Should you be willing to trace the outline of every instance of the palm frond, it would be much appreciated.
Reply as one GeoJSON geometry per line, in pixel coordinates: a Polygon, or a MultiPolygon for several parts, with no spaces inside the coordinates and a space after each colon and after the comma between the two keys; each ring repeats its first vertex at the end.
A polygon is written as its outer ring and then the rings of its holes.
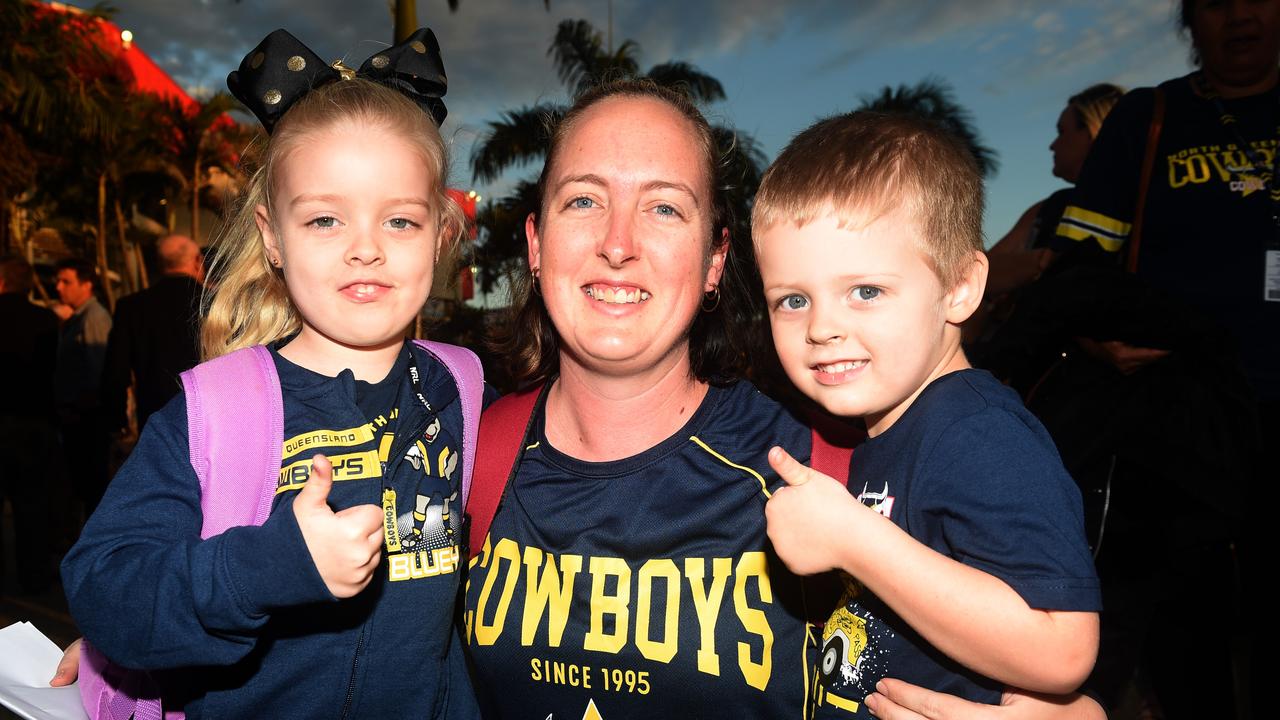
{"type": "Polygon", "coordinates": [[[699,102],[712,102],[724,100],[726,96],[722,84],[715,78],[689,63],[680,61],[674,61],[652,66],[645,76],[662,86],[683,91],[699,102]]]}
{"type": "Polygon", "coordinates": [[[511,167],[522,166],[545,157],[550,130],[566,112],[563,106],[551,104],[540,104],[502,113],[501,119],[489,122],[489,132],[474,146],[471,157],[473,180],[477,182],[491,182],[511,167]]]}
{"type": "Polygon", "coordinates": [[[983,143],[974,123],[971,113],[955,99],[953,90],[945,80],[935,77],[929,77],[914,85],[900,85],[895,88],[885,86],[878,94],[862,96],[859,109],[890,113],[901,113],[923,118],[939,124],[960,138],[973,155],[983,176],[988,177],[996,173],[999,166],[997,151],[983,143]]]}

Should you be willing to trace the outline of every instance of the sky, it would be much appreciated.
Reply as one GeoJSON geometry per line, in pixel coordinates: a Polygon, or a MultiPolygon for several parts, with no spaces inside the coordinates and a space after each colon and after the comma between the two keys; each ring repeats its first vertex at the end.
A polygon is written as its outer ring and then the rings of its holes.
{"type": "MultiPolygon", "coordinates": [[[[445,0],[417,0],[419,24],[432,28],[440,41],[449,83],[449,117],[442,129],[453,150],[452,185],[491,198],[537,168],[524,168],[492,184],[473,184],[468,162],[473,143],[503,110],[568,98],[546,53],[559,21],[585,18],[603,32],[612,24],[615,45],[628,38],[639,44],[641,68],[673,60],[689,62],[722,81],[728,98],[705,108],[710,119],[751,134],[771,161],[792,136],[817,119],[850,109],[883,87],[940,77],[953,87],[957,101],[969,109],[984,143],[999,153],[1000,170],[987,180],[987,244],[998,241],[1027,207],[1064,185],[1051,175],[1050,143],[1066,98],[1092,84],[1106,81],[1129,88],[1152,84],[1190,71],[1187,42],[1175,28],[1176,0],[551,0],[549,12],[541,0],[460,0],[458,11],[449,13],[445,0]]],[[[194,95],[225,89],[225,76],[269,31],[283,26],[325,59],[345,58],[353,68],[391,41],[392,21],[388,0],[113,0],[116,24],[133,32],[134,42],[194,95]]]]}

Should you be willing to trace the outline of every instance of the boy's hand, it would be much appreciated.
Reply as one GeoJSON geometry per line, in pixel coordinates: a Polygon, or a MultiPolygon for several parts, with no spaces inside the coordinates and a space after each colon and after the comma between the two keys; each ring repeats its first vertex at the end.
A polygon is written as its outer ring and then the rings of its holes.
{"type": "Polygon", "coordinates": [[[768,458],[771,466],[787,484],[775,492],[766,505],[768,535],[778,555],[793,572],[804,575],[814,574],[841,567],[841,540],[850,532],[857,513],[864,510],[843,484],[826,475],[801,464],[779,446],[769,450],[768,458]]]}
{"type": "Polygon", "coordinates": [[[293,511],[313,561],[329,592],[337,598],[346,598],[357,595],[370,581],[381,557],[383,512],[380,507],[370,504],[355,506],[334,514],[326,502],[332,485],[332,465],[325,455],[317,454],[312,458],[312,472],[302,490],[293,499],[293,511]]]}

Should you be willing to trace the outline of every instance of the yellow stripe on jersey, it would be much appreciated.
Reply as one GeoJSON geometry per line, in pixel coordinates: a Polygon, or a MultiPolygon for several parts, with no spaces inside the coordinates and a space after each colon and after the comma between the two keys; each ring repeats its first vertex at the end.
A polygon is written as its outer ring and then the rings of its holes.
{"type": "Polygon", "coordinates": [[[283,444],[282,461],[311,447],[345,447],[356,446],[373,440],[373,429],[367,425],[357,427],[341,430],[323,429],[301,434],[288,439],[283,444]]]}
{"type": "MultiPolygon", "coordinates": [[[[380,477],[381,473],[377,450],[369,450],[360,452],[332,456],[328,457],[333,467],[333,481],[337,482],[380,477]]],[[[291,464],[281,469],[278,480],[276,494],[289,490],[302,489],[311,473],[311,459],[306,459],[291,464]]]]}
{"type": "Polygon", "coordinates": [[[758,472],[751,468],[734,463],[712,449],[696,436],[691,436],[689,439],[695,443],[707,452],[725,464],[736,469],[742,470],[757,479],[761,486],[762,491],[767,498],[771,497],[771,493],[767,489],[767,485],[764,479],[758,472]]]}
{"type": "Polygon", "coordinates": [[[1094,238],[1105,251],[1114,252],[1120,249],[1131,233],[1132,225],[1098,213],[1075,206],[1068,206],[1064,212],[1060,222],[1056,229],[1056,234],[1077,241],[1084,241],[1094,238]]]}
{"type": "Polygon", "coordinates": [[[856,702],[836,695],[828,691],[824,694],[823,698],[824,702],[840,709],[853,713],[858,712],[860,704],[856,702]]]}

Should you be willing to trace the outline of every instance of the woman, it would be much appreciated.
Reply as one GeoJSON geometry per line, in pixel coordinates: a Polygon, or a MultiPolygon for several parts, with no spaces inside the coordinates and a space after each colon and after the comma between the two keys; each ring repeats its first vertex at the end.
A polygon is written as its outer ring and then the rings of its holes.
{"type": "MultiPolygon", "coordinates": [[[[1071,188],[1063,188],[1031,206],[1019,219],[1013,228],[989,250],[991,264],[986,293],[988,300],[996,300],[1034,280],[1052,260],[1051,244],[1058,223],[1071,195],[1071,188]]],[[[1071,97],[1057,120],[1057,135],[1049,147],[1053,155],[1053,175],[1073,185],[1076,183],[1091,147],[1108,113],[1125,92],[1121,87],[1107,83],[1094,85],[1071,97]]]]}
{"type": "Polygon", "coordinates": [[[1280,434],[1280,242],[1280,204],[1274,162],[1280,89],[1280,0],[1181,0],[1179,20],[1191,38],[1197,71],[1154,87],[1135,90],[1117,104],[1098,137],[1058,231],[1060,248],[1078,262],[1125,268],[1133,291],[1079,299],[1099,305],[1081,347],[1115,372],[1088,387],[1058,387],[1057,398],[1080,398],[1075,414],[1070,401],[1052,402],[1057,419],[1045,419],[1070,468],[1109,463],[1131,494],[1112,498],[1111,513],[1119,516],[1097,560],[1106,605],[1096,687],[1109,702],[1141,663],[1168,717],[1230,717],[1230,692],[1202,692],[1203,688],[1232,688],[1232,644],[1247,647],[1248,618],[1238,618],[1242,579],[1235,569],[1250,547],[1254,507],[1249,482],[1260,477],[1261,464],[1250,468],[1259,431],[1251,406],[1257,406],[1262,438],[1280,434]],[[1167,628],[1186,612],[1178,597],[1186,587],[1196,587],[1196,615],[1215,618],[1212,630],[1196,633],[1196,683],[1187,683],[1183,647],[1167,628]],[[1080,437],[1083,426],[1093,426],[1089,437],[1080,437]]]}
{"type": "MultiPolygon", "coordinates": [[[[742,289],[727,268],[728,239],[715,190],[715,153],[707,123],[683,96],[631,81],[596,89],[581,97],[556,129],[540,181],[540,212],[527,220],[531,274],[517,295],[508,350],[524,383],[546,383],[512,481],[471,570],[465,604],[466,629],[479,694],[493,717],[790,717],[802,714],[811,691],[805,614],[829,610],[828,602],[783,569],[766,544],[762,507],[779,482],[764,458],[770,444],[780,444],[808,458],[811,434],[805,425],[746,383],[730,381],[742,366],[742,289]]],[[[1085,699],[1064,707],[1015,695],[1007,708],[976,706],[897,684],[887,684],[895,699],[967,713],[1026,712],[1030,716],[1093,709],[1085,699]]],[[[867,702],[881,717],[912,716],[880,695],[867,702]]]]}

